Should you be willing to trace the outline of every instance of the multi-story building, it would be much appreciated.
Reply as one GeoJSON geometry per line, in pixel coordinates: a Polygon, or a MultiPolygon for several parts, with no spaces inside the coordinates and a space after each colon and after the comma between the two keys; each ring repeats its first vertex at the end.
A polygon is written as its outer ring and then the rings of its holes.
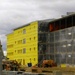
{"type": "Polygon", "coordinates": [[[72,15],[68,15],[64,17],[50,21],[51,22],[47,22],[45,25],[47,26],[42,25],[44,26],[43,28],[41,23],[40,25],[42,26],[40,26],[42,29],[40,33],[40,28],[38,32],[39,32],[38,41],[39,41],[38,44],[39,45],[38,48],[38,61],[40,64],[43,60],[47,59],[47,60],[51,59],[55,61],[58,65],[63,64],[67,64],[74,65],[75,63],[75,48],[74,50],[75,46],[75,14],[70,14],[72,15]]]}
{"type": "Polygon", "coordinates": [[[17,60],[17,61],[22,63],[20,64],[27,65],[28,63],[32,63],[32,65],[38,64],[38,44],[40,41],[40,39],[43,39],[42,41],[46,41],[44,39],[44,35],[43,37],[39,37],[40,38],[38,42],[38,37],[38,36],[43,34],[40,34],[46,29],[46,31],[48,30],[44,27],[44,25],[45,27],[47,22],[43,23],[45,21],[34,21],[36,22],[32,22],[28,24],[14,29],[13,32],[7,35],[7,56],[9,59],[10,60],[17,60]]]}
{"type": "Polygon", "coordinates": [[[46,20],[40,21],[36,21],[20,27],[14,29],[13,32],[13,33],[7,35],[7,57],[11,60],[15,59],[16,60],[20,62],[24,65],[27,65],[28,63],[32,63],[32,65],[39,64],[44,60],[47,59],[51,59],[55,61],[58,65],[63,64],[75,64],[75,48],[74,50],[75,46],[75,14],[71,14],[73,15],[69,15],[58,19],[52,20],[46,20]]]}
{"type": "Polygon", "coordinates": [[[7,35],[7,56],[9,59],[10,60],[17,60],[17,61],[22,63],[23,65],[27,65],[29,63],[33,63],[33,65],[37,63],[38,62],[37,58],[38,60],[38,22],[33,22],[31,23],[21,27],[19,27],[15,29],[14,29],[12,33],[7,35]]]}
{"type": "Polygon", "coordinates": [[[46,48],[47,52],[46,50],[47,55],[46,53],[46,59],[54,59],[54,62],[55,60],[57,64],[73,64],[74,66],[75,62],[75,14],[70,14],[72,15],[68,15],[62,18],[52,21],[49,23],[49,27],[48,40],[49,40],[46,48]]]}

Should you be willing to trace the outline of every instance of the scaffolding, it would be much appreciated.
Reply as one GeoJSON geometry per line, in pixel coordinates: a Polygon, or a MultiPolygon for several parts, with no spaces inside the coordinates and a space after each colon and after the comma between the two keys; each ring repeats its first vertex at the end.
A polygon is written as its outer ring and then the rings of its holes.
{"type": "Polygon", "coordinates": [[[38,43],[39,54],[38,61],[41,62],[45,59],[51,59],[55,61],[58,65],[63,64],[69,64],[74,65],[75,63],[75,14],[62,18],[55,20],[52,21],[47,23],[47,22],[40,23],[39,27],[39,31],[38,35],[39,39],[38,38],[39,44],[38,43]]]}

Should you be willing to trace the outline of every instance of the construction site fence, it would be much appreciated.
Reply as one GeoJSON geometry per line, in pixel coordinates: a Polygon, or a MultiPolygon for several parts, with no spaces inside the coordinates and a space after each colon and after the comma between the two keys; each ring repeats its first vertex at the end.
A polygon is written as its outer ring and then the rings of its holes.
{"type": "Polygon", "coordinates": [[[73,71],[69,71],[68,72],[66,71],[61,72],[63,71],[53,71],[48,73],[44,72],[46,73],[36,73],[28,72],[16,71],[2,71],[2,75],[75,75],[75,72],[73,71]]]}

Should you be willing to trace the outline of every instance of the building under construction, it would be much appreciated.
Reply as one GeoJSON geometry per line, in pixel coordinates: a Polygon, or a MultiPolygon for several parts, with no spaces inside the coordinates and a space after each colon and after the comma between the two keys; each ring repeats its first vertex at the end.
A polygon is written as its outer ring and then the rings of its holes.
{"type": "Polygon", "coordinates": [[[71,14],[73,15],[69,15],[65,17],[52,21],[49,23],[48,28],[47,41],[46,39],[47,44],[46,42],[46,48],[44,53],[43,53],[45,57],[43,58],[46,59],[54,59],[52,60],[56,61],[57,64],[75,64],[75,14],[71,14]]]}
{"type": "Polygon", "coordinates": [[[48,20],[38,21],[32,22],[28,24],[14,29],[12,33],[7,35],[7,56],[9,59],[10,60],[18,60],[16,61],[21,62],[22,65],[29,65],[27,64],[32,63],[32,65],[39,64],[41,64],[43,60],[50,59],[54,60],[58,65],[63,64],[75,64],[75,14],[71,14],[73,15],[68,15],[64,17],[58,19],[52,20],[48,20]]]}

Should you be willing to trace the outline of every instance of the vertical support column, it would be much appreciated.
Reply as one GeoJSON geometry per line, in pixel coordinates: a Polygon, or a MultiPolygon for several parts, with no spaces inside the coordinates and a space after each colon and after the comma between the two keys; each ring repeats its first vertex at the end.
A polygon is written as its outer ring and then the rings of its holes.
{"type": "MultiPolygon", "coordinates": [[[[72,43],[72,55],[74,51],[73,49],[74,45],[73,44],[74,38],[73,38],[74,32],[73,34],[74,29],[73,26],[74,28],[73,23],[73,15],[72,18],[72,41],[73,39],[72,43]]],[[[74,57],[72,57],[72,63],[74,66],[74,57]]]]}
{"type": "MultiPolygon", "coordinates": [[[[60,29],[61,29],[61,20],[59,21],[59,37],[61,37],[60,33],[61,34],[61,30],[60,29]]],[[[59,41],[61,45],[61,38],[59,38],[59,41]]],[[[60,66],[62,63],[60,58],[60,66]]],[[[60,45],[60,46],[62,46],[60,45]]],[[[60,49],[61,50],[61,48],[60,49]]],[[[61,53],[62,51],[60,53],[61,53]]],[[[62,58],[62,57],[61,57],[62,58]]]]}
{"type": "MultiPolygon", "coordinates": [[[[65,20],[65,27],[67,27],[67,17],[65,20]]],[[[67,64],[67,56],[66,59],[66,63],[64,64],[67,64]]],[[[66,52],[66,56],[68,54],[67,50],[66,52]]],[[[66,51],[67,49],[67,43],[66,45],[66,51]]],[[[67,34],[67,31],[66,32],[67,34]]],[[[65,34],[65,36],[66,36],[66,35],[65,34]]]]}
{"type": "MultiPolygon", "coordinates": [[[[54,59],[56,62],[56,55],[55,57],[56,53],[55,49],[56,51],[55,46],[55,30],[54,32],[54,43],[53,41],[54,45],[54,59]]],[[[55,21],[54,23],[54,28],[55,26],[55,21]]]]}

